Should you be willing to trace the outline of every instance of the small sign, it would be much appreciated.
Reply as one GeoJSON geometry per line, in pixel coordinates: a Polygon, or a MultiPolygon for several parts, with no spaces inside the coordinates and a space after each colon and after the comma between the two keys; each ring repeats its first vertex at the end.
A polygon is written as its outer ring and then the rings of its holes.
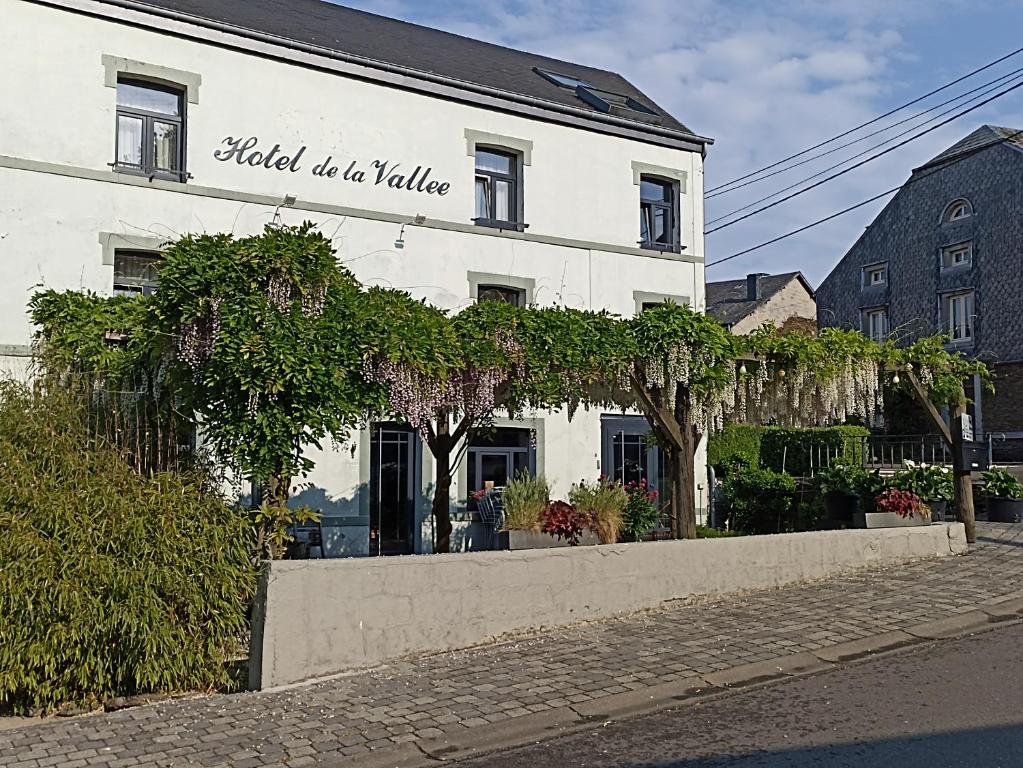
{"type": "Polygon", "coordinates": [[[968,413],[963,413],[961,416],[961,428],[964,442],[974,442],[974,434],[972,418],[968,413]]]}

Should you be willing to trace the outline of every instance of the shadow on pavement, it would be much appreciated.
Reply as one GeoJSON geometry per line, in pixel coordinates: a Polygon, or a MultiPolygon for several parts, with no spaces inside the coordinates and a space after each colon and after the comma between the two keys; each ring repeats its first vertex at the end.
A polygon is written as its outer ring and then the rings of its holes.
{"type": "Polygon", "coordinates": [[[807,768],[814,765],[823,768],[867,767],[904,768],[1010,768],[1023,765],[1023,722],[1019,725],[977,729],[916,736],[779,750],[762,750],[739,755],[685,759],[675,761],[633,763],[634,768],[807,768]]]}

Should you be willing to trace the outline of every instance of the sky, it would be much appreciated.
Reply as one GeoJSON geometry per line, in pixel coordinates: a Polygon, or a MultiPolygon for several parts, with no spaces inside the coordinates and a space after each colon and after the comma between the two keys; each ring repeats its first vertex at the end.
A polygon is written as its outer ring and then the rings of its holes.
{"type": "MultiPolygon", "coordinates": [[[[341,4],[552,57],[619,72],[696,133],[716,139],[706,158],[706,188],[723,184],[847,130],[1023,46],[1023,0],[806,0],[641,0],[344,0],[341,4]]],[[[1023,129],[1023,87],[865,166],[764,213],[706,236],[708,263],[803,226],[903,183],[912,170],[985,122],[1023,129]]],[[[792,238],[707,270],[708,281],[742,277],[751,272],[800,271],[817,286],[885,204],[887,197],[792,238]]],[[[707,221],[748,204],[913,125],[909,125],[757,184],[707,200],[707,221]]],[[[893,122],[1023,66],[1023,53],[889,120],[893,122]]]]}

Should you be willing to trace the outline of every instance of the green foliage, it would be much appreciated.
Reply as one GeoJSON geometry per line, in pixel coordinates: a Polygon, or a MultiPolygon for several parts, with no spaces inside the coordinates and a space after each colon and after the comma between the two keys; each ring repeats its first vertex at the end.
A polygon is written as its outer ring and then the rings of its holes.
{"type": "Polygon", "coordinates": [[[954,487],[953,474],[947,467],[914,462],[907,459],[904,469],[895,473],[888,483],[889,487],[914,493],[922,499],[926,501],[942,500],[948,502],[954,500],[954,487]]]}
{"type": "Polygon", "coordinates": [[[922,338],[907,347],[891,351],[890,360],[891,367],[904,366],[911,368],[927,391],[931,400],[940,407],[967,404],[962,382],[976,375],[980,376],[986,388],[993,391],[990,370],[981,361],[963,356],[960,352],[950,352],[947,348],[948,336],[936,335],[922,338]]]}
{"type": "Polygon", "coordinates": [[[697,538],[701,539],[720,538],[734,537],[742,534],[736,531],[734,531],[721,529],[704,526],[697,526],[697,538]]]}
{"type": "Polygon", "coordinates": [[[257,532],[254,561],[258,564],[262,559],[277,560],[284,558],[288,544],[295,540],[288,531],[293,525],[320,521],[320,514],[308,507],[275,506],[264,503],[252,511],[252,521],[257,532]]]}
{"type": "Polygon", "coordinates": [[[83,404],[59,388],[34,394],[18,384],[2,383],[0,387],[0,628],[0,706],[20,713],[54,709],[64,704],[90,705],[116,695],[217,689],[229,685],[226,662],[238,653],[246,627],[247,603],[254,588],[255,572],[251,564],[251,530],[244,514],[225,505],[214,480],[200,473],[138,475],[116,451],[94,440],[83,404]]]}
{"type": "Polygon", "coordinates": [[[719,431],[712,434],[708,441],[708,462],[715,470],[719,477],[723,478],[734,466],[760,467],[761,442],[765,431],[763,427],[745,424],[729,424],[719,431]]]}
{"type": "Polygon", "coordinates": [[[733,529],[748,534],[761,534],[787,532],[794,529],[795,523],[792,514],[796,483],[790,475],[757,468],[739,468],[724,481],[724,490],[730,504],[732,513],[731,521],[733,529]]]}
{"type": "Polygon", "coordinates": [[[859,426],[832,426],[799,428],[765,427],[761,443],[760,460],[761,466],[777,471],[784,471],[794,476],[809,476],[812,469],[836,460],[847,463],[860,462],[862,453],[862,438],[869,436],[870,430],[859,426]]]}
{"type": "Polygon", "coordinates": [[[147,341],[156,357],[171,361],[178,393],[202,422],[204,438],[220,457],[247,475],[268,484],[271,501],[278,503],[286,497],[289,478],[306,473],[313,463],[302,451],[328,437],[343,442],[377,394],[362,378],[364,326],[367,321],[367,304],[353,275],[338,265],[330,241],[307,223],[297,227],[268,226],[259,236],[238,238],[225,234],[185,236],[167,249],[160,269],[161,288],[149,299],[150,324],[147,341]]]}
{"type": "Polygon", "coordinates": [[[624,513],[624,531],[631,541],[639,541],[655,527],[659,520],[660,513],[658,507],[658,492],[650,489],[644,479],[640,483],[630,482],[624,486],[628,498],[624,513]]]}
{"type": "Polygon", "coordinates": [[[617,542],[624,525],[624,512],[629,500],[628,494],[622,484],[602,476],[597,482],[591,485],[583,482],[572,487],[569,494],[569,501],[582,512],[591,515],[593,520],[592,526],[602,543],[608,544],[617,542]]]}
{"type": "Polygon", "coordinates": [[[505,516],[505,529],[512,530],[536,531],[540,529],[541,516],[549,501],[550,492],[548,482],[540,475],[534,476],[527,472],[520,471],[513,480],[509,481],[505,488],[501,498],[505,516]]]}
{"type": "Polygon", "coordinates": [[[987,496],[992,498],[1014,500],[1023,498],[1023,486],[1016,477],[1003,468],[993,466],[983,474],[984,491],[987,496]]]}
{"type": "Polygon", "coordinates": [[[814,483],[820,494],[838,493],[857,497],[867,483],[869,474],[867,470],[860,466],[842,461],[835,461],[829,466],[821,469],[814,477],[814,483]]]}

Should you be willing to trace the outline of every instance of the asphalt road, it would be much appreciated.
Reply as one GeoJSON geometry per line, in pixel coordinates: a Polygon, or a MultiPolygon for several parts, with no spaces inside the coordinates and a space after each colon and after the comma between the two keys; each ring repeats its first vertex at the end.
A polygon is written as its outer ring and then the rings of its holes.
{"type": "Polygon", "coordinates": [[[785,768],[869,766],[888,768],[1020,768],[1023,758],[1023,625],[1016,625],[956,640],[942,641],[847,665],[830,672],[696,702],[675,710],[608,724],[548,742],[459,763],[460,768],[569,768],[587,766],[676,766],[680,768],[785,768]]]}

